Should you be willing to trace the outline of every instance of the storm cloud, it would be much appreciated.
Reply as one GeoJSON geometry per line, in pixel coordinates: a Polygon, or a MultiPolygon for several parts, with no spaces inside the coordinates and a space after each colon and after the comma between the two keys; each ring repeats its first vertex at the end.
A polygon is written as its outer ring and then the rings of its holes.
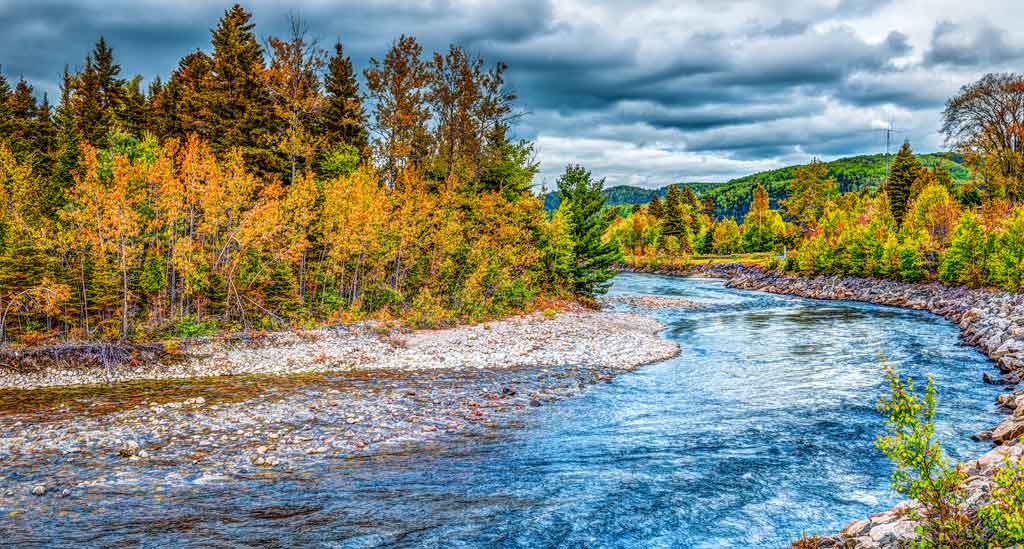
{"type": "MultiPolygon", "coordinates": [[[[613,184],[661,185],[674,181],[719,180],[810,159],[880,152],[885,142],[879,129],[894,123],[918,151],[940,150],[939,117],[944,101],[961,86],[989,72],[1019,69],[1024,58],[1024,29],[1007,24],[1024,17],[1024,3],[1012,1],[840,0],[753,2],[738,0],[619,2],[452,0],[329,2],[322,0],[258,0],[242,4],[254,14],[259,37],[284,33],[289,13],[300,15],[326,47],[339,38],[358,66],[383,53],[399,34],[415,34],[429,51],[455,43],[510,66],[509,80],[525,113],[518,136],[535,140],[543,169],[538,182],[551,186],[566,163],[582,163],[613,184]]],[[[125,73],[166,77],[182,56],[196,49],[209,49],[209,31],[229,4],[116,0],[0,0],[0,64],[7,77],[28,79],[39,92],[54,94],[64,65],[79,66],[99,34],[112,45],[125,73]]]]}

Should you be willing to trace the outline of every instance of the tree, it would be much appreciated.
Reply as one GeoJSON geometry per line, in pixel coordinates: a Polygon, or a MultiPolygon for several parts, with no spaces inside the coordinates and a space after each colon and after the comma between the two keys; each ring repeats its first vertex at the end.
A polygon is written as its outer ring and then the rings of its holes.
{"type": "Polygon", "coordinates": [[[334,45],[334,54],[327,63],[327,73],[324,79],[324,91],[326,95],[323,106],[318,115],[317,131],[324,141],[325,154],[329,155],[353,148],[358,158],[365,158],[368,154],[367,122],[357,79],[350,58],[344,55],[343,47],[340,41],[334,45]]]}
{"type": "Polygon", "coordinates": [[[1011,291],[1021,291],[1024,287],[1024,206],[1018,206],[1012,215],[1006,220],[1002,229],[995,238],[994,250],[990,262],[990,270],[992,274],[992,278],[998,285],[1011,291]]]}
{"type": "Polygon", "coordinates": [[[266,73],[267,84],[279,119],[283,120],[278,147],[287,157],[290,170],[289,181],[293,181],[297,178],[299,156],[305,156],[305,168],[309,169],[315,150],[320,148],[323,137],[314,134],[313,125],[325,103],[320,87],[319,73],[325,63],[326,54],[314,39],[309,39],[307,30],[298,17],[290,17],[290,36],[286,39],[271,37],[269,42],[272,53],[270,66],[266,73]]]}
{"type": "Polygon", "coordinates": [[[960,218],[953,232],[949,247],[942,257],[939,270],[939,279],[946,284],[960,284],[972,286],[978,286],[984,283],[987,277],[986,268],[991,246],[991,237],[985,233],[979,224],[976,216],[971,212],[965,212],[960,218]]]}
{"type": "Polygon", "coordinates": [[[222,154],[230,149],[238,148],[249,165],[264,173],[279,172],[281,167],[275,151],[281,122],[276,117],[273,102],[265,82],[264,52],[253,32],[252,15],[236,3],[225,12],[212,34],[213,53],[210,70],[210,86],[204,95],[209,118],[204,125],[214,151],[222,154]]]}
{"type": "Polygon", "coordinates": [[[904,228],[908,234],[916,234],[923,230],[936,249],[944,249],[948,243],[959,215],[959,210],[956,203],[943,185],[933,184],[924,188],[909,206],[904,222],[904,228]]]}
{"type": "Polygon", "coordinates": [[[889,176],[884,185],[884,189],[889,198],[892,213],[897,225],[901,225],[911,199],[911,191],[915,181],[919,176],[922,168],[920,163],[913,154],[909,144],[905,142],[895,157],[893,161],[889,176]]]}
{"type": "Polygon", "coordinates": [[[943,115],[943,132],[948,143],[964,154],[968,162],[986,179],[988,193],[995,196],[1006,196],[1015,201],[1021,193],[1024,180],[1024,76],[1014,73],[986,74],[976,82],[963,86],[959,94],[948,100],[943,115]]]}
{"type": "Polygon", "coordinates": [[[758,184],[754,191],[751,208],[744,219],[742,230],[743,247],[748,252],[773,251],[781,247],[783,238],[786,232],[786,226],[780,214],[770,208],[768,194],[763,185],[758,184]]]}
{"type": "Polygon", "coordinates": [[[830,199],[838,194],[836,183],[834,177],[828,177],[828,165],[814,159],[810,164],[796,167],[794,177],[789,183],[789,197],[781,202],[790,221],[797,224],[806,232],[812,228],[824,211],[830,199]]]}
{"type": "Polygon", "coordinates": [[[398,180],[399,173],[407,167],[418,168],[429,154],[430,147],[427,123],[431,116],[425,98],[429,75],[422,57],[422,47],[413,37],[402,35],[393,45],[382,61],[371,57],[369,67],[364,70],[370,97],[374,104],[375,123],[372,128],[377,135],[374,145],[374,150],[389,185],[394,185],[398,180]]]}
{"type": "Polygon", "coordinates": [[[125,82],[119,77],[121,66],[114,62],[112,50],[101,35],[96,43],[92,52],[86,57],[84,69],[74,76],[71,98],[79,133],[83,139],[94,146],[106,146],[107,133],[119,123],[118,114],[123,105],[125,82]]]}
{"type": "Polygon", "coordinates": [[[657,193],[654,193],[648,205],[648,210],[649,214],[656,218],[661,219],[663,214],[662,202],[657,193]]]}
{"type": "Polygon", "coordinates": [[[740,230],[738,225],[733,218],[727,218],[715,224],[712,239],[711,249],[714,254],[733,254],[739,252],[742,243],[740,230]]]}
{"type": "Polygon", "coordinates": [[[561,200],[565,207],[565,217],[573,243],[572,289],[574,293],[587,297],[593,297],[606,292],[614,275],[611,266],[621,260],[621,252],[615,243],[604,241],[603,237],[608,225],[608,219],[601,213],[607,197],[602,192],[604,181],[593,179],[590,172],[578,165],[569,165],[557,182],[561,200]]]}

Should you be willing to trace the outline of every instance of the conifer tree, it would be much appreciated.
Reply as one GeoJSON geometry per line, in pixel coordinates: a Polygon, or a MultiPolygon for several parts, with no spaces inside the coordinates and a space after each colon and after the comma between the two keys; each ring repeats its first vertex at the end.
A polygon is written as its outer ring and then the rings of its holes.
{"type": "Polygon", "coordinates": [[[654,193],[648,205],[648,213],[656,218],[660,220],[663,214],[663,209],[662,202],[657,193],[654,193]]]}
{"type": "Polygon", "coordinates": [[[806,231],[810,229],[824,213],[829,200],[839,192],[834,177],[828,177],[828,165],[815,159],[809,164],[796,168],[794,178],[789,184],[789,196],[782,204],[790,221],[798,225],[806,231]]]}
{"type": "Polygon", "coordinates": [[[894,159],[889,176],[885,184],[884,188],[889,197],[892,213],[897,225],[901,225],[911,199],[911,190],[915,181],[920,176],[921,164],[914,155],[908,143],[905,142],[894,159]]]}
{"type": "Polygon", "coordinates": [[[357,78],[350,58],[344,54],[343,46],[340,41],[334,44],[334,54],[328,61],[326,74],[324,78],[325,104],[318,117],[318,132],[325,142],[324,147],[326,151],[335,151],[340,145],[354,148],[360,158],[365,158],[368,153],[367,122],[357,78]]]}
{"type": "Polygon", "coordinates": [[[61,89],[61,101],[57,107],[54,122],[56,134],[55,138],[53,166],[49,184],[46,188],[44,200],[47,215],[55,220],[60,209],[64,207],[68,192],[75,183],[75,175],[78,171],[80,163],[80,149],[82,138],[76,118],[72,97],[73,77],[65,66],[61,89]]]}
{"type": "Polygon", "coordinates": [[[275,116],[272,100],[265,84],[264,52],[253,31],[252,15],[236,3],[225,12],[212,34],[213,53],[209,88],[204,95],[209,116],[205,124],[211,143],[217,152],[222,153],[230,149],[239,148],[248,164],[263,172],[281,172],[280,156],[275,152],[276,136],[279,123],[275,116]]]}
{"type": "Polygon", "coordinates": [[[113,128],[124,99],[124,81],[119,78],[121,67],[114,62],[112,50],[101,35],[93,50],[86,58],[83,70],[75,76],[73,90],[71,97],[79,133],[84,140],[96,146],[106,146],[108,132],[113,128]]]}
{"type": "Polygon", "coordinates": [[[570,165],[557,182],[561,200],[566,210],[566,220],[573,243],[572,285],[574,293],[589,297],[605,293],[610,285],[609,280],[615,275],[610,266],[621,260],[621,249],[613,242],[603,242],[602,237],[608,226],[610,220],[601,213],[607,197],[602,191],[604,180],[593,180],[590,172],[578,165],[570,165]]]}
{"type": "Polygon", "coordinates": [[[680,193],[676,185],[672,184],[668,188],[662,210],[661,220],[663,229],[662,230],[663,234],[675,236],[680,239],[685,231],[686,225],[685,215],[682,206],[680,193]]]}
{"type": "Polygon", "coordinates": [[[2,65],[0,65],[0,135],[5,136],[10,134],[13,130],[13,123],[14,119],[12,113],[10,103],[10,99],[12,92],[8,81],[2,70],[2,65]]]}

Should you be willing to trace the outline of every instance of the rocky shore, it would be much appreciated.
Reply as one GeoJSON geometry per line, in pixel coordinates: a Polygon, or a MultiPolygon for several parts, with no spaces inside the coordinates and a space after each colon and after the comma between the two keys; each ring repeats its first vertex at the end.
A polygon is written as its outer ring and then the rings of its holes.
{"type": "MultiPolygon", "coordinates": [[[[969,476],[967,483],[970,501],[977,505],[985,504],[990,490],[992,474],[1007,456],[1018,460],[1024,453],[1024,447],[1018,441],[1024,433],[1024,362],[1024,294],[985,289],[950,287],[937,283],[913,284],[845,276],[804,277],[782,274],[743,264],[700,264],[681,269],[635,269],[623,265],[623,271],[679,276],[702,276],[726,279],[729,287],[829,300],[847,300],[928,311],[959,325],[963,342],[980,350],[994,361],[1002,373],[998,378],[987,375],[980,381],[1005,385],[1008,392],[997,398],[998,404],[1011,414],[992,429],[974,435],[979,438],[990,439],[996,447],[977,460],[962,464],[969,476]]],[[[851,523],[837,535],[812,538],[805,547],[896,548],[915,538],[914,524],[907,516],[913,502],[906,502],[897,507],[851,523]]]]}
{"type": "Polygon", "coordinates": [[[250,342],[209,340],[187,347],[174,362],[145,365],[128,362],[116,370],[23,368],[5,370],[0,393],[0,462],[0,513],[6,525],[31,529],[31,524],[65,508],[102,509],[111,494],[165,495],[211,483],[223,485],[264,477],[298,478],[352,458],[418,448],[439,436],[478,436],[518,421],[524,413],[575,394],[594,383],[610,382],[616,374],[677,354],[677,345],[656,335],[665,327],[649,317],[629,313],[580,309],[550,315],[534,314],[452,329],[381,335],[367,330],[330,329],[266,336],[250,342]],[[112,385],[37,387],[110,380],[129,381],[112,385]],[[260,374],[214,377],[210,374],[260,374]]]}
{"type": "Polygon", "coordinates": [[[445,368],[506,368],[571,364],[626,368],[665,358],[675,352],[675,345],[654,335],[664,327],[649,317],[608,311],[594,311],[576,307],[549,318],[537,312],[476,325],[437,330],[379,332],[372,326],[338,327],[266,334],[259,336],[210,337],[187,341],[174,350],[146,346],[104,349],[110,357],[99,358],[96,350],[83,355],[89,360],[73,360],[83,354],[76,348],[9,351],[0,360],[0,387],[21,389],[114,382],[254,374],[288,374],[366,370],[403,370],[445,368]],[[70,359],[61,355],[68,350],[73,353],[70,359]]]}

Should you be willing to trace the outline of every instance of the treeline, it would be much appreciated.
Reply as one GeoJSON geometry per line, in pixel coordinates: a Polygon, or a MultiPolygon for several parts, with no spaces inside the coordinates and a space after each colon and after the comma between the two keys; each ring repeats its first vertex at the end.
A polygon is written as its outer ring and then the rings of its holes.
{"type": "Polygon", "coordinates": [[[0,342],[36,342],[54,339],[145,338],[213,332],[217,329],[263,329],[332,320],[399,317],[419,325],[481,319],[527,308],[537,297],[594,293],[602,289],[617,251],[600,242],[604,227],[602,183],[574,166],[558,181],[566,200],[566,214],[549,220],[530,188],[538,167],[530,143],[508,137],[519,111],[504,82],[505,64],[490,65],[457,46],[427,57],[414,37],[400,36],[382,58],[368,61],[365,95],[340,42],[325,52],[295,19],[288,37],[269,37],[265,48],[255,37],[250,14],[237,5],[227,11],[212,32],[211,50],[188,53],[165,82],[158,78],[143,92],[140,77],[125,79],[109,45],[101,38],[76,72],[65,69],[60,100],[54,109],[23,80],[12,87],[0,73],[0,342]]]}
{"type": "MultiPolygon", "coordinates": [[[[943,130],[950,144],[970,170],[970,179],[961,182],[939,163],[925,168],[906,143],[894,158],[889,175],[880,189],[869,188],[844,193],[824,163],[816,162],[796,168],[777,210],[771,208],[765,187],[756,187],[751,208],[740,226],[729,218],[707,225],[708,218],[690,224],[688,231],[669,233],[663,203],[654,200],[613,223],[605,238],[618,242],[627,253],[639,256],[768,251],[795,250],[776,263],[779,268],[804,274],[846,274],[910,281],[937,279],[945,283],[974,286],[996,286],[1015,291],[1024,290],[1024,204],[1019,203],[1024,187],[1024,90],[1024,77],[1014,74],[989,75],[965,88],[945,106],[943,130]],[[682,233],[692,244],[678,246],[665,235],[682,233]]],[[[682,211],[691,213],[696,197],[682,211]]]]}

